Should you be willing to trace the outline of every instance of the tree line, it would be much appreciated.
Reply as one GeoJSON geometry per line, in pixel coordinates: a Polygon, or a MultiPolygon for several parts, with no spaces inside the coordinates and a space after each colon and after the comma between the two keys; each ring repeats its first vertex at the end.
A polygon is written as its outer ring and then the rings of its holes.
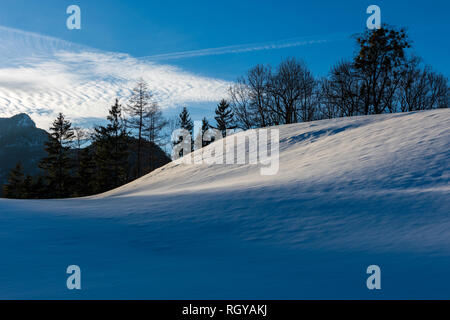
{"type": "MultiPolygon", "coordinates": [[[[349,60],[342,60],[332,67],[327,77],[316,78],[303,61],[293,58],[284,59],[275,69],[270,66],[258,65],[250,69],[245,76],[240,77],[229,89],[229,97],[221,101],[215,111],[216,127],[210,126],[205,117],[202,122],[201,136],[210,128],[217,129],[224,138],[228,131],[237,128],[244,130],[286,124],[341,117],[427,110],[439,108],[448,108],[450,95],[448,80],[445,76],[436,72],[429,66],[424,66],[420,58],[407,52],[412,46],[405,30],[384,25],[379,29],[368,30],[355,37],[357,49],[353,58],[349,60]]],[[[193,126],[186,108],[180,116],[181,128],[193,135],[193,126]]],[[[202,140],[201,147],[211,142],[202,140]]],[[[181,143],[182,136],[174,144],[181,143]]]]}
{"type": "MultiPolygon", "coordinates": [[[[91,131],[75,126],[60,112],[49,130],[49,139],[45,144],[46,157],[42,159],[38,165],[43,173],[34,177],[24,174],[22,166],[19,162],[10,172],[7,183],[3,187],[3,196],[7,198],[32,199],[45,198],[61,198],[87,196],[104,192],[118,187],[142,176],[169,162],[171,158],[161,149],[170,142],[171,133],[164,129],[170,124],[163,116],[160,107],[153,97],[147,83],[141,78],[132,90],[126,106],[122,106],[117,98],[108,112],[106,125],[94,127],[91,131]],[[86,143],[90,145],[83,148],[86,143]]],[[[211,125],[205,117],[202,122],[202,133],[211,128],[216,128],[221,131],[231,128],[232,114],[229,103],[222,99],[216,110],[216,126],[211,125]]],[[[192,136],[194,124],[186,107],[184,107],[175,122],[175,127],[188,130],[192,136]]]]}
{"type": "Polygon", "coordinates": [[[101,193],[115,188],[142,176],[162,165],[167,163],[171,160],[160,147],[163,142],[163,129],[168,122],[163,118],[160,107],[153,98],[147,84],[144,80],[140,80],[132,90],[131,95],[126,106],[122,106],[117,98],[108,111],[106,126],[97,126],[90,131],[76,127],[61,113],[57,116],[49,130],[49,138],[45,145],[46,157],[42,159],[38,165],[43,174],[33,177],[24,174],[20,162],[10,172],[8,180],[3,189],[3,196],[9,198],[60,198],[85,196],[101,193]],[[81,147],[87,143],[87,147],[81,147]]]}
{"type": "Polygon", "coordinates": [[[243,129],[247,129],[339,117],[425,110],[449,107],[449,92],[448,79],[441,74],[434,72],[430,66],[423,66],[420,58],[408,53],[411,43],[405,30],[383,25],[380,29],[368,30],[356,37],[357,50],[352,60],[342,60],[331,68],[328,76],[321,79],[316,78],[303,62],[293,58],[286,59],[276,67],[258,65],[248,71],[246,75],[240,78],[230,88],[230,102],[234,115],[235,125],[243,129]]]}

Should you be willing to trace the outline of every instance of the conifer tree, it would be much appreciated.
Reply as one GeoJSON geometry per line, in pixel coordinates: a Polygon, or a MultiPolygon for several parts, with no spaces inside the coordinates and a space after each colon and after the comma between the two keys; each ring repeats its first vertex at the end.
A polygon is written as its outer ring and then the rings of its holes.
{"type": "Polygon", "coordinates": [[[203,139],[204,137],[204,135],[211,127],[205,116],[202,120],[201,136],[202,136],[202,147],[204,147],[211,143],[213,141],[206,141],[203,139]]]}
{"type": "MultiPolygon", "coordinates": [[[[95,129],[94,139],[95,151],[95,159],[97,166],[97,185],[100,192],[112,189],[126,183],[127,162],[128,154],[127,142],[128,136],[123,126],[122,117],[122,109],[117,99],[111,108],[107,119],[109,123],[105,126],[101,126],[95,129]]],[[[88,155],[85,154],[85,161],[82,174],[85,175],[89,173],[89,162],[88,155]]]]}
{"type": "Polygon", "coordinates": [[[192,136],[193,126],[193,122],[190,117],[190,115],[186,107],[185,106],[179,116],[179,127],[188,131],[192,136]]]}
{"type": "Polygon", "coordinates": [[[3,196],[6,198],[22,198],[23,196],[24,175],[22,167],[20,163],[17,163],[15,167],[10,172],[7,182],[3,187],[3,196]]]}
{"type": "Polygon", "coordinates": [[[27,199],[32,199],[36,196],[34,190],[34,183],[33,179],[31,175],[27,174],[24,180],[23,185],[23,189],[22,198],[27,199]]]}
{"type": "Polygon", "coordinates": [[[228,102],[226,100],[222,99],[215,111],[216,114],[215,119],[217,124],[216,129],[220,130],[222,132],[222,136],[226,138],[227,129],[234,129],[236,128],[235,124],[234,126],[233,113],[228,102]]]}
{"type": "Polygon", "coordinates": [[[40,175],[36,177],[35,177],[32,188],[33,190],[33,198],[35,198],[40,199],[49,197],[47,187],[45,183],[44,178],[40,175]]]}
{"type": "MultiPolygon", "coordinates": [[[[186,107],[185,108],[184,106],[182,111],[179,115],[178,122],[178,127],[185,130],[189,133],[191,141],[191,152],[193,149],[193,122],[190,117],[190,115],[186,107]]],[[[182,142],[185,137],[180,136],[177,141],[174,142],[174,146],[182,142]]],[[[182,151],[185,151],[181,149],[179,157],[183,156],[182,151]]]]}
{"type": "Polygon", "coordinates": [[[73,141],[74,135],[71,124],[61,112],[50,128],[50,136],[49,141],[45,143],[45,151],[47,152],[48,156],[39,163],[39,167],[44,170],[48,184],[50,195],[60,198],[70,196],[72,189],[72,181],[71,170],[73,167],[73,161],[69,155],[70,145],[73,141]]]}
{"type": "Polygon", "coordinates": [[[96,165],[90,148],[85,148],[80,151],[79,156],[79,164],[76,176],[76,196],[86,196],[91,195],[95,193],[97,184],[96,175],[96,165]]]}

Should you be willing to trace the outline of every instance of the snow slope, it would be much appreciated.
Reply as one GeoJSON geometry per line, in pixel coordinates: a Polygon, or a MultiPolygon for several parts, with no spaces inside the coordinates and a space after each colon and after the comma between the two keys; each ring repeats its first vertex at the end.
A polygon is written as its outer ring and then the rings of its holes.
{"type": "MultiPolygon", "coordinates": [[[[33,201],[0,200],[0,298],[67,298],[239,299],[358,298],[450,298],[450,201],[449,170],[450,148],[450,110],[445,110],[328,120],[276,127],[280,130],[280,166],[277,175],[261,176],[259,165],[189,165],[173,162],[130,184],[101,195],[81,199],[33,201]],[[68,291],[65,286],[65,268],[72,264],[80,265],[82,272],[82,291],[68,291]],[[380,265],[382,274],[382,291],[369,291],[366,287],[366,268],[373,264],[380,265]]],[[[207,154],[214,144],[195,152],[196,157],[207,154]]]]}

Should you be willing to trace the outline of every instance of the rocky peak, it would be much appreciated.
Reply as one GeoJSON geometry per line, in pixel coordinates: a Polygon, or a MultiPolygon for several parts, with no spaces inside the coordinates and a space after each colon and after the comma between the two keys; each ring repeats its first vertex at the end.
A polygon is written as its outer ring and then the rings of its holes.
{"type": "Polygon", "coordinates": [[[34,122],[28,115],[24,113],[20,113],[10,118],[11,120],[16,126],[21,127],[30,127],[35,128],[36,126],[34,122]]]}

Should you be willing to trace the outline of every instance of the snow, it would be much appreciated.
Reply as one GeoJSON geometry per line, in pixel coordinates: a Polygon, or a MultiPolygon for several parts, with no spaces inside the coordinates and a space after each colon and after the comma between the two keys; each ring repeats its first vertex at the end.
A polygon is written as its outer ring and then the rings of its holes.
{"type": "MultiPolygon", "coordinates": [[[[81,298],[190,299],[330,299],[367,298],[371,299],[446,298],[450,297],[450,223],[449,208],[450,110],[445,109],[422,112],[337,119],[274,127],[280,130],[279,172],[271,176],[260,175],[261,165],[190,165],[173,162],[136,181],[112,191],[92,197],[60,200],[0,200],[0,298],[52,298],[75,299],[81,298]],[[73,264],[79,265],[82,271],[82,290],[66,290],[66,267],[73,264]],[[382,290],[372,292],[366,288],[366,268],[373,264],[381,266],[382,290]]],[[[194,153],[195,157],[208,154],[213,145],[194,153]]]]}

